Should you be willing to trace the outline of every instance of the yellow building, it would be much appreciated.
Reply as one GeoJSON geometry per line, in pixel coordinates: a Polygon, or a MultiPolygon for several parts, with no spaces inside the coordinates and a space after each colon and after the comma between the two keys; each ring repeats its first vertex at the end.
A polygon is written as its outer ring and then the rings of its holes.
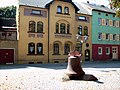
{"type": "Polygon", "coordinates": [[[81,35],[84,35],[84,38],[87,37],[87,42],[83,43],[82,46],[83,60],[85,60],[85,54],[87,55],[89,54],[90,56],[86,58],[92,59],[91,58],[91,36],[90,38],[91,30],[91,17],[90,15],[77,13],[79,11],[79,7],[71,0],[46,0],[40,1],[42,0],[36,0],[36,2],[34,2],[34,0],[29,1],[25,0],[20,0],[20,5],[18,6],[17,15],[18,18],[17,19],[18,37],[18,63],[22,64],[23,63],[36,63],[61,62],[65,62],[67,61],[67,57],[69,52],[75,50],[75,49],[80,50],[81,47],[76,47],[79,43],[80,45],[80,40],[76,40],[76,35],[78,34],[80,27],[80,25],[84,28],[82,32],[85,34],[79,34],[81,38],[81,35]],[[82,18],[86,17],[87,18],[85,19],[89,21],[84,21],[80,20],[81,17],[79,16],[82,16],[82,18]]]}

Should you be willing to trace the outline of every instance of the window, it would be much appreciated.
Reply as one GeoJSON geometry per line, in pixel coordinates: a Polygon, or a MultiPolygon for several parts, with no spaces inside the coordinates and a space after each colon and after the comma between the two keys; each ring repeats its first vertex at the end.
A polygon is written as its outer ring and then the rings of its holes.
{"type": "Polygon", "coordinates": [[[106,19],[106,26],[109,26],[109,21],[110,20],[106,19]]]}
{"type": "Polygon", "coordinates": [[[29,32],[35,32],[35,21],[29,21],[29,32]]]}
{"type": "Polygon", "coordinates": [[[37,32],[39,33],[43,33],[43,23],[39,21],[38,23],[37,21],[37,32]]]}
{"type": "Polygon", "coordinates": [[[113,26],[116,26],[115,20],[113,20],[113,26]]]}
{"type": "Polygon", "coordinates": [[[115,42],[116,38],[116,34],[113,34],[113,39],[115,42]]]}
{"type": "Polygon", "coordinates": [[[98,47],[98,55],[102,55],[102,47],[98,47]]]}
{"type": "Polygon", "coordinates": [[[65,28],[66,30],[65,26],[65,25],[66,24],[62,23],[60,25],[60,32],[61,34],[65,34],[65,28]]]}
{"type": "Polygon", "coordinates": [[[119,35],[119,42],[120,40],[120,33],[119,35]]]}
{"type": "Polygon", "coordinates": [[[82,28],[81,24],[78,28],[78,34],[81,35],[82,35],[82,28]]]}
{"type": "Polygon", "coordinates": [[[40,15],[41,15],[41,11],[39,10],[32,10],[31,14],[40,15]]]}
{"type": "Polygon", "coordinates": [[[105,15],[108,16],[108,14],[105,15]]]}
{"type": "Polygon", "coordinates": [[[69,44],[65,44],[64,49],[64,53],[67,55],[70,51],[70,45],[69,44]]]}
{"type": "Polygon", "coordinates": [[[57,13],[62,13],[62,7],[61,6],[57,6],[57,13]]]}
{"type": "Polygon", "coordinates": [[[98,40],[102,40],[102,33],[98,33],[98,40]]]}
{"type": "Polygon", "coordinates": [[[71,25],[67,24],[67,34],[71,33],[70,32],[70,26],[71,25]]]}
{"type": "Polygon", "coordinates": [[[100,11],[98,14],[99,15],[101,15],[100,11]]]}
{"type": "Polygon", "coordinates": [[[64,8],[64,13],[67,14],[69,14],[69,8],[67,7],[64,8]]]}
{"type": "Polygon", "coordinates": [[[59,44],[57,43],[55,43],[53,49],[54,47],[53,51],[54,49],[53,53],[55,54],[59,54],[59,44]]]}
{"type": "Polygon", "coordinates": [[[88,27],[86,25],[84,28],[84,35],[88,35],[88,27]]]}
{"type": "Polygon", "coordinates": [[[87,21],[86,17],[84,16],[79,16],[78,19],[83,21],[87,21]]]}
{"type": "Polygon", "coordinates": [[[43,54],[43,44],[42,43],[38,43],[37,46],[37,54],[43,54]]]}
{"type": "Polygon", "coordinates": [[[59,23],[56,23],[56,33],[59,33],[59,23]]]}
{"type": "Polygon", "coordinates": [[[98,18],[98,25],[101,25],[101,18],[98,18]]]}
{"type": "Polygon", "coordinates": [[[110,35],[108,34],[106,34],[106,40],[109,40],[110,39],[110,35]]]}
{"type": "Polygon", "coordinates": [[[110,53],[110,48],[108,47],[106,47],[106,55],[109,55],[110,53]]]}
{"type": "Polygon", "coordinates": [[[28,46],[28,54],[35,54],[35,44],[33,43],[29,43],[28,46]]]}

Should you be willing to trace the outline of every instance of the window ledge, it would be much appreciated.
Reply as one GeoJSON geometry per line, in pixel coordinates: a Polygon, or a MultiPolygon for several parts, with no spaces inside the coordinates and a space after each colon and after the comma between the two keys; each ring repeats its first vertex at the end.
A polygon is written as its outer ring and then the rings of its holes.
{"type": "Polygon", "coordinates": [[[54,55],[62,55],[60,54],[51,54],[54,55]]]}
{"type": "Polygon", "coordinates": [[[28,54],[27,55],[32,56],[41,55],[45,55],[43,54],[28,54]]]}

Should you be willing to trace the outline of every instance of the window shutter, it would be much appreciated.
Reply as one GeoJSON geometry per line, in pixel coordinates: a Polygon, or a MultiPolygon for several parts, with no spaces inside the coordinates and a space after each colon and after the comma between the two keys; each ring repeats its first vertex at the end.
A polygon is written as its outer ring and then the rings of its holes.
{"type": "Polygon", "coordinates": [[[110,40],[113,40],[113,36],[114,35],[110,34],[110,40]]]}
{"type": "Polygon", "coordinates": [[[119,34],[116,35],[116,40],[119,41],[119,34]]]}
{"type": "Polygon", "coordinates": [[[105,25],[105,19],[102,19],[102,25],[105,25]]]}
{"type": "Polygon", "coordinates": [[[119,27],[119,21],[116,21],[116,27],[119,27]]]}
{"type": "Polygon", "coordinates": [[[102,39],[105,40],[107,38],[105,36],[107,35],[104,33],[102,33],[102,39]]]}
{"type": "Polygon", "coordinates": [[[112,26],[113,26],[113,24],[112,20],[109,20],[109,25],[112,26]]]}

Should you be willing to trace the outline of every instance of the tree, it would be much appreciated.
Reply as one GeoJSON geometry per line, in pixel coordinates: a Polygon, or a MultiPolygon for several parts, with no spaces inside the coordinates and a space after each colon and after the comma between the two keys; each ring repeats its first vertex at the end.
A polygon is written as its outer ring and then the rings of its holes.
{"type": "Polygon", "coordinates": [[[5,18],[15,18],[16,16],[16,6],[12,6],[14,5],[10,6],[0,8],[0,15],[5,18]]]}
{"type": "Polygon", "coordinates": [[[120,17],[120,0],[110,0],[110,4],[116,11],[116,16],[119,17],[120,17]]]}

